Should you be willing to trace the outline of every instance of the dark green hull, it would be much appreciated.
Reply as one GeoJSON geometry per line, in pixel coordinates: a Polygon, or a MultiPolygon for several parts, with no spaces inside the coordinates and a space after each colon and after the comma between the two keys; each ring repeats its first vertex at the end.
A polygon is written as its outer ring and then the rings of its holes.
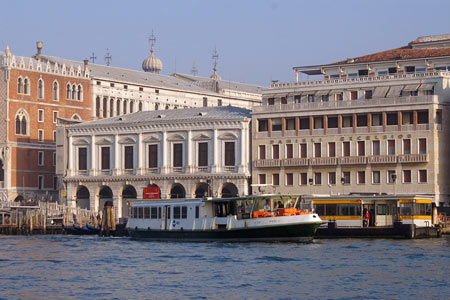
{"type": "Polygon", "coordinates": [[[128,229],[130,236],[135,239],[158,240],[187,241],[212,241],[216,240],[227,241],[245,242],[250,241],[307,241],[312,239],[320,224],[321,223],[310,223],[308,224],[300,224],[273,226],[228,230],[224,229],[210,230],[194,230],[175,230],[171,231],[161,230],[133,229],[128,229]]]}

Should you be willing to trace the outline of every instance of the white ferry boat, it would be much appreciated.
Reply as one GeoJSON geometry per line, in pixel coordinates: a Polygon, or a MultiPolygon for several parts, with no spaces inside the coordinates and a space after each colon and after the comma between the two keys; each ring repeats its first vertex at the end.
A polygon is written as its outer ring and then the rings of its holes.
{"type": "Polygon", "coordinates": [[[322,222],[318,215],[308,210],[300,209],[301,195],[261,195],[232,198],[218,198],[181,200],[177,199],[142,201],[131,202],[130,216],[127,223],[127,229],[131,237],[137,239],[190,241],[207,241],[212,240],[235,241],[311,241],[314,234],[322,222]]]}

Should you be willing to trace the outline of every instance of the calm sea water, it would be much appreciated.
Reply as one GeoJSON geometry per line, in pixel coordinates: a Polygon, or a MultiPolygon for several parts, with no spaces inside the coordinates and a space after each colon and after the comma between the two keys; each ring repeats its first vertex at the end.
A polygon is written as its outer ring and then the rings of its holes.
{"type": "Polygon", "coordinates": [[[312,243],[250,243],[246,244],[143,242],[120,238],[78,237],[74,236],[0,236],[0,299],[318,299],[450,299],[450,236],[439,239],[410,240],[354,239],[318,240],[312,243]]]}

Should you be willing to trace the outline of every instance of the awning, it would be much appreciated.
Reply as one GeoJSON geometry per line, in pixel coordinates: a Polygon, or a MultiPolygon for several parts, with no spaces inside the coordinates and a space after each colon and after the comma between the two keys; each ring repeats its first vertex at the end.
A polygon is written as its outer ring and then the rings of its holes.
{"type": "Polygon", "coordinates": [[[403,90],[404,91],[409,92],[413,91],[417,91],[417,90],[419,86],[419,84],[409,84],[411,85],[406,85],[403,90]]]}
{"type": "Polygon", "coordinates": [[[377,87],[376,86],[375,91],[373,95],[373,98],[385,98],[386,94],[389,89],[389,87],[387,86],[380,86],[382,87],[377,87]]]}
{"type": "Polygon", "coordinates": [[[420,87],[419,86],[419,90],[433,90],[434,86],[434,84],[432,83],[422,83],[420,87]]]}
{"type": "Polygon", "coordinates": [[[318,91],[317,91],[315,95],[317,96],[328,95],[330,92],[330,90],[320,90],[318,91]]]}
{"type": "Polygon", "coordinates": [[[386,97],[399,97],[403,88],[404,88],[403,84],[402,86],[391,86],[388,93],[387,93],[386,97]]]}

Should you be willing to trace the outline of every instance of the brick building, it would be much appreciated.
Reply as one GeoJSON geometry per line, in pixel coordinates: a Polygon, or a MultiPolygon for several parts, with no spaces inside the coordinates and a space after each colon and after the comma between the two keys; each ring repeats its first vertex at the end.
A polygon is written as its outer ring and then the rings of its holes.
{"type": "Polygon", "coordinates": [[[0,166],[0,184],[2,198],[14,199],[18,200],[31,198],[40,199],[46,195],[56,200],[58,193],[58,181],[55,175],[56,155],[56,122],[58,118],[89,120],[91,116],[91,89],[88,71],[81,68],[63,64],[45,63],[40,60],[42,43],[38,42],[38,53],[32,57],[19,57],[12,54],[8,48],[0,56],[0,166]]]}

